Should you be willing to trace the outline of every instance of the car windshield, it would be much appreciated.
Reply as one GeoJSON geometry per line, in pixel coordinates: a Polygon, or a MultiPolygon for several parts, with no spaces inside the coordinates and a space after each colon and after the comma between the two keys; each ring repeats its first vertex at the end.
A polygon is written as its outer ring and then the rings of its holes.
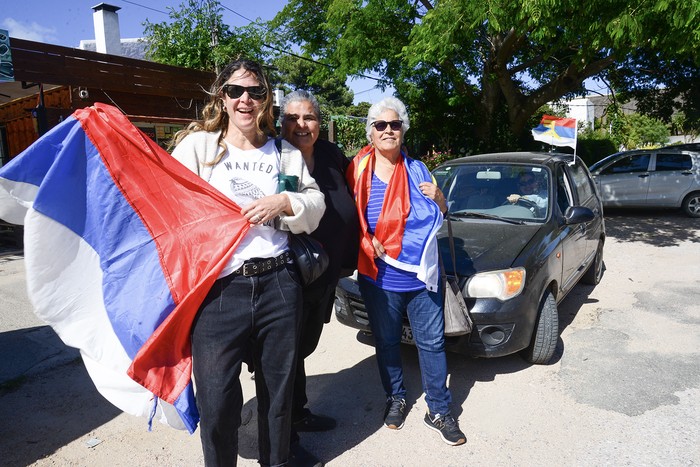
{"type": "Polygon", "coordinates": [[[465,164],[439,167],[432,173],[446,197],[450,213],[456,217],[464,219],[474,218],[499,220],[498,219],[537,222],[545,221],[550,209],[550,174],[543,166],[507,164],[465,164]],[[486,215],[464,215],[469,213],[477,213],[486,215]]]}

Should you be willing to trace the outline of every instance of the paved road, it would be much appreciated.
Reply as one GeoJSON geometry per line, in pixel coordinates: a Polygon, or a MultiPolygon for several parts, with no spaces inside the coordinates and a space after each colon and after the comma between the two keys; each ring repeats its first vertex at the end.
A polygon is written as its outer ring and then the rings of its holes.
{"type": "MultiPolygon", "coordinates": [[[[456,414],[469,440],[464,447],[446,447],[421,421],[425,410],[415,349],[407,346],[403,351],[411,409],[404,428],[397,432],[382,428],[383,399],[371,347],[354,331],[333,321],[325,330],[318,350],[308,361],[312,409],[338,418],[339,427],[330,433],[302,434],[302,443],[332,466],[406,465],[571,466],[587,465],[679,466],[700,465],[700,221],[674,212],[612,212],[607,213],[608,240],[605,253],[606,272],[599,287],[578,286],[560,306],[562,333],[555,362],[546,366],[530,366],[516,356],[490,360],[449,355],[450,382],[456,414]]],[[[143,420],[120,413],[96,392],[74,351],[63,346],[53,333],[34,318],[24,295],[22,255],[0,255],[0,420],[0,464],[9,466],[102,465],[107,466],[198,465],[202,463],[198,437],[158,425],[148,434],[143,420]]],[[[255,465],[256,443],[255,415],[240,431],[241,465],[255,465]]],[[[254,383],[244,374],[245,415],[255,414],[254,383]]]]}

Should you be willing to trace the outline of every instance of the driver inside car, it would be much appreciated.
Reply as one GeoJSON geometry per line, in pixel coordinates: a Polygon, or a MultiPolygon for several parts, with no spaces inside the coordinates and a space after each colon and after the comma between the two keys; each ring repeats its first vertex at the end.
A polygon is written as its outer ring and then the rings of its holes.
{"type": "Polygon", "coordinates": [[[548,198],[546,187],[541,186],[538,178],[531,173],[525,172],[520,175],[518,182],[518,189],[523,194],[512,194],[507,197],[508,202],[515,204],[521,199],[529,201],[537,205],[538,208],[546,210],[548,198]]]}

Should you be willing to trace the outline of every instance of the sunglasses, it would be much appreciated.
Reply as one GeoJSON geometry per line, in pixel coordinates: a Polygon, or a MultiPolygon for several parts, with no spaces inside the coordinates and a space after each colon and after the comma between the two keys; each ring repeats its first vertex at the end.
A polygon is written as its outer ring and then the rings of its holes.
{"type": "Polygon", "coordinates": [[[534,183],[534,179],[524,179],[526,180],[521,180],[519,183],[519,185],[521,185],[525,186],[530,185],[534,183]]]}
{"type": "Polygon", "coordinates": [[[395,120],[388,122],[381,120],[376,120],[371,125],[375,127],[377,131],[382,131],[386,130],[387,126],[391,126],[390,127],[392,131],[398,131],[402,129],[402,120],[395,120]]]}
{"type": "Polygon", "coordinates": [[[241,97],[246,91],[250,97],[255,100],[260,100],[264,98],[266,94],[266,89],[263,85],[253,86],[243,86],[231,84],[227,84],[222,87],[222,91],[232,99],[237,99],[241,97]]]}

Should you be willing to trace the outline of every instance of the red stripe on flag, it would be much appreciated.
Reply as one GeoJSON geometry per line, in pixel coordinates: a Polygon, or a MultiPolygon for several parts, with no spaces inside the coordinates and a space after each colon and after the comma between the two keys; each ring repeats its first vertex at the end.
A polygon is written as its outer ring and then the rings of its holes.
{"type": "Polygon", "coordinates": [[[128,372],[131,377],[165,401],[173,403],[190,381],[191,365],[190,327],[200,305],[232,253],[249,228],[237,205],[189,170],[131,124],[125,116],[114,107],[99,103],[92,107],[79,110],[74,113],[93,144],[97,149],[115,184],[142,220],[155,242],[164,274],[176,307],[139,351],[128,372]]]}

